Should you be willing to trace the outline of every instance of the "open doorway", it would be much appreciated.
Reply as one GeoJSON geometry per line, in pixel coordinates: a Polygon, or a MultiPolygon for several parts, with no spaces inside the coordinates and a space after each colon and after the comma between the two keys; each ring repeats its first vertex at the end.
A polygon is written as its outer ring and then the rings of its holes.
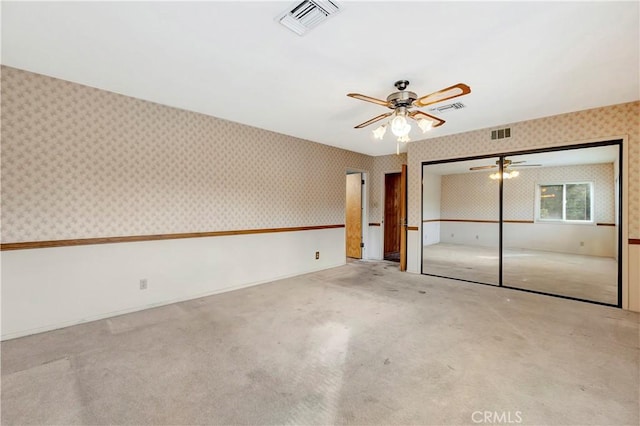
{"type": "Polygon", "coordinates": [[[401,172],[397,172],[385,173],[384,187],[383,254],[383,258],[390,261],[399,262],[399,271],[406,271],[407,265],[407,166],[403,163],[401,172]]]}

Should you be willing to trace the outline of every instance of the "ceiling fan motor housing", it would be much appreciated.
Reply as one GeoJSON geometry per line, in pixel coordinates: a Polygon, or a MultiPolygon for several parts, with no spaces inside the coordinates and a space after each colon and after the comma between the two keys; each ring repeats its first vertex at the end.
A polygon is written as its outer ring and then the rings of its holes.
{"type": "Polygon", "coordinates": [[[387,101],[391,109],[395,109],[399,107],[410,107],[417,98],[416,93],[409,91],[398,91],[400,92],[395,92],[391,94],[387,97],[387,101]]]}

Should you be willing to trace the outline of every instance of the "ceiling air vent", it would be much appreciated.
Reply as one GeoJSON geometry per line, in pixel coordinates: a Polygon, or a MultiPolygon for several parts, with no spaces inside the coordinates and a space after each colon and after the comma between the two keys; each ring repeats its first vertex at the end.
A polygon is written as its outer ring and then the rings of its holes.
{"type": "Polygon", "coordinates": [[[509,128],[505,128],[501,129],[491,130],[491,140],[502,139],[511,137],[511,129],[509,128]]]}
{"type": "Polygon", "coordinates": [[[462,109],[467,107],[462,103],[460,102],[455,102],[455,103],[444,105],[439,106],[428,109],[428,111],[438,113],[442,113],[450,111],[462,109]]]}
{"type": "Polygon", "coordinates": [[[283,13],[276,18],[280,23],[294,32],[301,36],[311,29],[323,22],[329,17],[339,12],[340,9],[336,2],[331,0],[304,0],[283,13]]]}

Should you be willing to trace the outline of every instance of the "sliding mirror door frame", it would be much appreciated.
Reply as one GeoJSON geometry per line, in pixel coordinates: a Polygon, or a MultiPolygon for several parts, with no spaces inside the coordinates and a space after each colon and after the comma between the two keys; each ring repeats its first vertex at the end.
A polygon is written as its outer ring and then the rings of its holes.
{"type": "MultiPolygon", "coordinates": [[[[421,217],[424,221],[424,185],[425,166],[466,161],[499,158],[498,172],[502,177],[504,170],[504,159],[510,156],[552,152],[567,151],[579,149],[616,145],[618,149],[618,165],[616,200],[618,207],[616,214],[617,225],[616,229],[617,241],[617,303],[613,304],[563,295],[509,286],[503,284],[503,265],[504,231],[503,227],[504,221],[504,184],[502,179],[499,180],[499,224],[498,228],[499,250],[499,280],[497,286],[515,290],[596,304],[621,308],[623,290],[622,286],[623,256],[623,207],[623,139],[617,139],[598,142],[562,146],[484,155],[422,162],[421,166],[421,217]]],[[[424,272],[424,232],[421,228],[420,239],[420,273],[424,275],[440,276],[424,272]]],[[[455,280],[476,283],[486,285],[490,284],[456,278],[449,278],[455,280]]]]}

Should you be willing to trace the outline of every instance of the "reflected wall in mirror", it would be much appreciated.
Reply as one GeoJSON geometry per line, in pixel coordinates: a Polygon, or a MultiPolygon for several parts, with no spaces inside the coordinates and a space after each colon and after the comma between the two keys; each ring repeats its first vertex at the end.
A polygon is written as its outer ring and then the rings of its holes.
{"type": "Polygon", "coordinates": [[[503,185],[503,286],[518,288],[614,305],[618,303],[618,224],[619,201],[618,197],[619,145],[606,146],[522,155],[507,157],[519,173],[517,179],[505,179],[503,185]]]}

